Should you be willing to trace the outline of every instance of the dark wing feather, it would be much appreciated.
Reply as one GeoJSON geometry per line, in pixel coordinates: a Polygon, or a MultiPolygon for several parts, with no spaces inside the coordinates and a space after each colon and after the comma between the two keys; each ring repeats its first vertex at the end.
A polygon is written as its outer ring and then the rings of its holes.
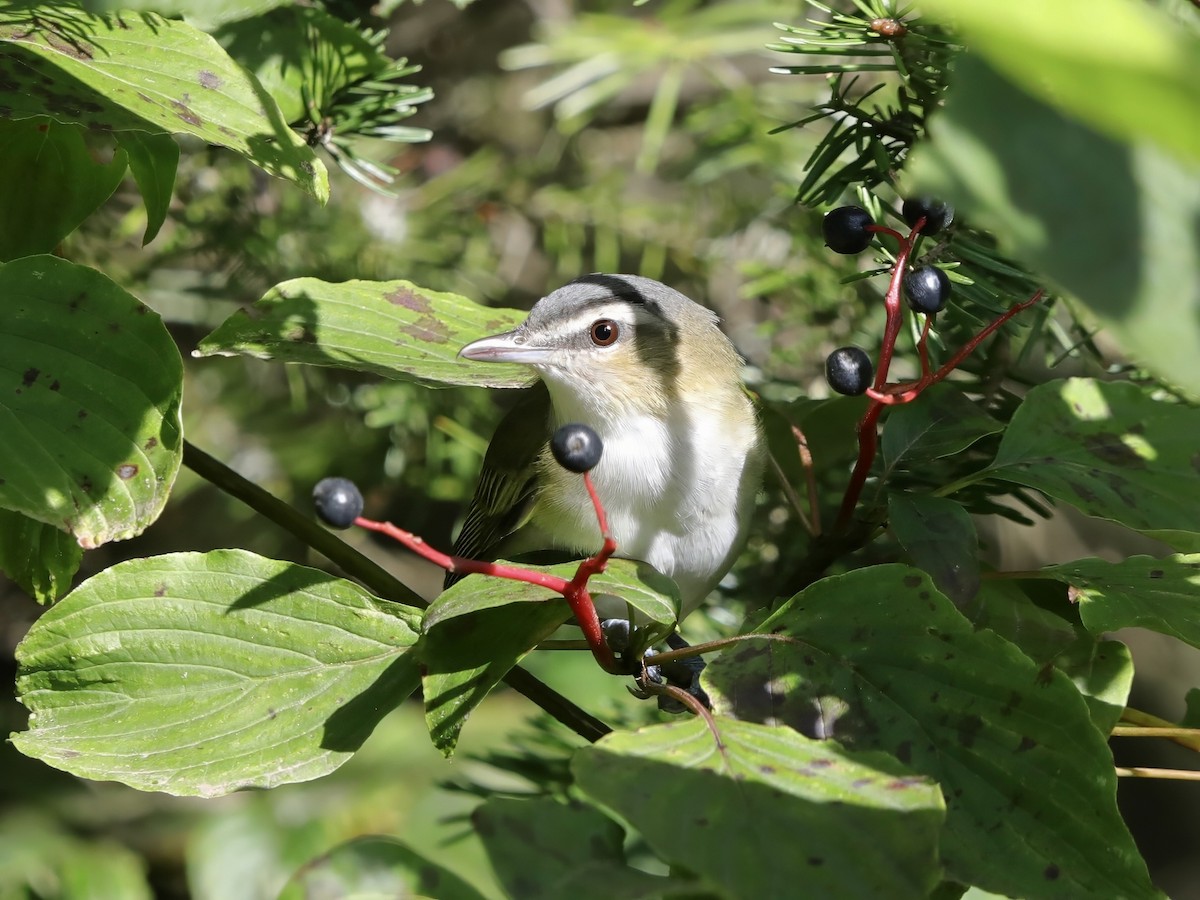
{"type": "MultiPolygon", "coordinates": [[[[472,502],[453,549],[453,555],[481,559],[495,559],[501,544],[524,524],[531,512],[537,489],[534,463],[547,442],[547,425],[551,408],[549,393],[539,380],[518,402],[501,421],[487,450],[472,502]]],[[[463,576],[447,573],[443,584],[446,589],[463,576]]]]}

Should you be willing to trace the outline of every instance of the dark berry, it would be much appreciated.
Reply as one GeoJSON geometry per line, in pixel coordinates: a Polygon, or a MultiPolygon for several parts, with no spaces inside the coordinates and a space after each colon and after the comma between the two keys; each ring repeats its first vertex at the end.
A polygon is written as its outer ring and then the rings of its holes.
{"type": "Polygon", "coordinates": [[[611,649],[617,652],[623,652],[629,649],[631,640],[632,628],[629,619],[615,618],[601,620],[600,626],[606,642],[611,649]]]}
{"type": "Polygon", "coordinates": [[[833,210],[824,216],[822,227],[824,239],[827,246],[835,252],[842,254],[856,254],[866,249],[871,242],[872,233],[866,229],[874,224],[874,220],[866,210],[857,206],[845,206],[833,210]]]}
{"type": "Polygon", "coordinates": [[[324,523],[334,528],[343,529],[349,528],[363,512],[363,499],[360,491],[352,481],[339,477],[327,477],[318,482],[313,489],[313,499],[317,515],[324,523]]]}
{"type": "Polygon", "coordinates": [[[831,388],[838,393],[853,396],[863,394],[871,384],[873,377],[873,365],[867,353],[860,348],[852,346],[837,349],[828,356],[826,362],[826,378],[831,388]]]}
{"type": "Polygon", "coordinates": [[[926,314],[934,314],[945,308],[951,292],[951,282],[943,270],[932,265],[912,270],[906,274],[903,280],[903,291],[910,307],[916,312],[926,314]]]}
{"type": "Polygon", "coordinates": [[[570,471],[580,473],[586,472],[593,468],[600,460],[603,448],[601,439],[595,431],[586,425],[575,423],[561,426],[554,434],[551,440],[551,450],[557,462],[570,471]]]}
{"type": "Polygon", "coordinates": [[[904,200],[902,207],[902,216],[910,227],[914,226],[923,216],[926,221],[920,230],[920,234],[929,235],[936,234],[950,225],[954,217],[954,207],[947,203],[928,197],[918,197],[904,200]]]}

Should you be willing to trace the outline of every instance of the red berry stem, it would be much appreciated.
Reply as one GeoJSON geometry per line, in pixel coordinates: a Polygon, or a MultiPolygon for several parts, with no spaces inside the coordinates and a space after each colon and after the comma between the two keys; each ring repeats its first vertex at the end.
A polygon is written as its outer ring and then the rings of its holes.
{"type": "Polygon", "coordinates": [[[916,222],[907,238],[891,229],[880,226],[872,226],[894,236],[899,242],[896,262],[893,267],[885,299],[886,321],[879,360],[876,370],[874,388],[879,391],[886,383],[889,367],[902,324],[902,312],[901,295],[902,283],[909,256],[920,229],[926,223],[923,216],[916,222]]]}
{"type": "Polygon", "coordinates": [[[598,664],[607,672],[621,674],[611,650],[604,639],[597,614],[587,586],[589,578],[604,571],[617,546],[608,529],[606,514],[589,475],[584,472],[584,481],[595,509],[604,541],[600,551],[579,563],[576,573],[572,579],[507,564],[449,555],[433,548],[420,537],[397,527],[393,523],[375,521],[360,516],[353,522],[357,526],[384,534],[440,568],[456,574],[479,574],[522,582],[550,590],[566,599],[598,664]]]}
{"type": "MultiPolygon", "coordinates": [[[[875,387],[865,391],[871,402],[857,427],[859,455],[842,501],[834,531],[842,531],[849,525],[875,457],[878,444],[877,424],[885,407],[910,402],[929,386],[943,380],[1000,327],[1020,312],[1034,305],[1042,298],[1044,291],[1039,289],[1030,299],[1014,305],[975,335],[935,372],[930,372],[927,351],[927,340],[933,316],[927,316],[918,344],[922,370],[922,377],[914,382],[890,384],[882,383],[877,375],[875,387]]],[[[892,309],[889,304],[880,366],[887,366],[896,337],[888,330],[892,321],[892,309]]],[[[888,294],[889,299],[898,283],[897,275],[901,270],[908,248],[904,248],[893,272],[888,294]]],[[[924,223],[922,218],[914,228],[914,232],[924,223]]]]}

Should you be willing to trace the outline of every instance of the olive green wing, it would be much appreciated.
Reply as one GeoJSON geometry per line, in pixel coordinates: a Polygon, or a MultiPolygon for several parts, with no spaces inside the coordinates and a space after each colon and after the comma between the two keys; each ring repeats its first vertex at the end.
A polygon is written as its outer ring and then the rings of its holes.
{"type": "MultiPolygon", "coordinates": [[[[470,507],[453,549],[453,555],[481,559],[495,559],[502,543],[525,524],[532,510],[537,491],[535,462],[548,441],[547,432],[551,406],[548,392],[542,382],[537,382],[501,421],[488,448],[470,507]]],[[[443,585],[447,588],[462,577],[448,572],[443,585]]]]}

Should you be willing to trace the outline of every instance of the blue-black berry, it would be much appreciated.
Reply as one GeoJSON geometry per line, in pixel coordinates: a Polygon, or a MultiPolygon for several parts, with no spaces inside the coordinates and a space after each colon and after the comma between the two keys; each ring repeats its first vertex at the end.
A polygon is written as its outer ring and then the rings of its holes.
{"type": "Polygon", "coordinates": [[[842,254],[856,254],[866,249],[872,240],[872,233],[866,229],[874,224],[874,220],[866,210],[857,206],[845,206],[833,210],[825,215],[822,224],[823,237],[827,246],[835,252],[842,254]]]}
{"type": "Polygon", "coordinates": [[[926,235],[936,234],[950,225],[954,217],[954,206],[930,197],[918,197],[904,200],[902,207],[902,216],[910,227],[914,226],[923,216],[926,220],[919,233],[926,235]]]}
{"type": "Polygon", "coordinates": [[[833,351],[826,359],[826,378],[831,388],[838,393],[851,396],[862,395],[871,384],[873,377],[873,366],[869,356],[860,347],[848,346],[833,351]]]}
{"type": "Polygon", "coordinates": [[[943,270],[932,265],[912,270],[905,275],[903,281],[903,291],[910,307],[916,312],[926,314],[934,314],[945,308],[951,292],[951,282],[943,270]]]}
{"type": "Polygon", "coordinates": [[[576,423],[563,425],[555,432],[551,440],[551,450],[557,462],[570,471],[580,473],[586,472],[593,468],[600,460],[603,448],[599,435],[587,425],[576,423]]]}
{"type": "Polygon", "coordinates": [[[349,528],[363,512],[363,499],[360,491],[352,481],[339,477],[327,477],[318,482],[314,487],[312,496],[318,517],[326,524],[334,528],[341,529],[349,528]]]}

